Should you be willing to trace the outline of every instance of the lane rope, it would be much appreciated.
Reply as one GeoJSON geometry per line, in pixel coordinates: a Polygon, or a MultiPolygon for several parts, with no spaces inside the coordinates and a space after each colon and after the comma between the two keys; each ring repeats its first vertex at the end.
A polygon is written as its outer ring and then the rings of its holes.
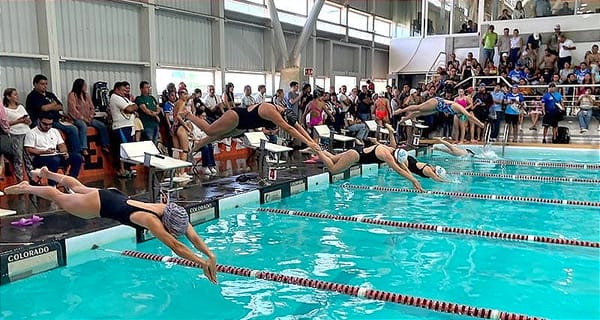
{"type": "Polygon", "coordinates": [[[424,192],[420,192],[413,189],[375,186],[353,185],[345,183],[340,186],[347,189],[370,190],[404,193],[418,193],[467,198],[490,200],[509,201],[532,203],[557,204],[562,205],[569,205],[589,207],[600,207],[600,202],[587,201],[577,200],[557,199],[540,198],[519,196],[499,195],[482,194],[450,191],[435,191],[431,190],[424,192]]]}
{"type": "Polygon", "coordinates": [[[477,172],[470,172],[459,171],[455,172],[450,172],[447,174],[454,175],[468,176],[483,177],[487,177],[501,179],[507,179],[529,181],[554,182],[584,183],[600,184],[600,179],[586,178],[564,177],[537,176],[522,175],[504,174],[497,174],[477,172]]]}
{"type": "MultiPolygon", "coordinates": [[[[222,265],[217,265],[218,272],[247,277],[251,277],[268,281],[276,282],[300,286],[338,293],[368,299],[394,303],[426,309],[438,312],[468,316],[485,319],[518,320],[542,320],[543,318],[485,308],[481,308],[455,303],[423,298],[366,288],[313,279],[285,275],[267,271],[255,270],[247,268],[222,265]]],[[[169,262],[189,267],[198,268],[202,267],[194,262],[186,259],[159,255],[128,250],[120,251],[104,249],[107,251],[118,253],[125,256],[154,261],[159,262],[169,262]]]]}
{"type": "Polygon", "coordinates": [[[321,213],[273,208],[256,208],[257,211],[268,213],[289,215],[321,219],[352,222],[401,228],[443,233],[455,234],[509,241],[515,241],[536,242],[557,245],[564,245],[596,248],[600,248],[600,242],[586,241],[573,239],[546,237],[531,235],[519,234],[494,231],[480,230],[447,226],[418,223],[407,222],[352,216],[344,216],[325,213],[321,213]]]}
{"type": "Polygon", "coordinates": [[[469,158],[471,159],[453,158],[445,158],[444,161],[449,162],[469,162],[480,163],[497,164],[511,166],[528,166],[537,167],[560,168],[572,168],[588,170],[596,170],[600,169],[600,164],[592,163],[574,163],[554,162],[532,161],[505,160],[499,159],[495,160],[485,159],[477,159],[469,158]]]}

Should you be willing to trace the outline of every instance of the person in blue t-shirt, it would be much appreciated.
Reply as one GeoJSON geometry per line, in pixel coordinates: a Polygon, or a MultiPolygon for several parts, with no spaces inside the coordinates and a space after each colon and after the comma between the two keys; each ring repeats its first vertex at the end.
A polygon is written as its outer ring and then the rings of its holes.
{"type": "Polygon", "coordinates": [[[502,91],[499,83],[496,83],[494,89],[491,94],[493,100],[493,104],[490,111],[490,122],[492,126],[491,138],[494,142],[498,137],[500,124],[504,117],[504,113],[502,109],[503,99],[504,101],[505,95],[503,91],[502,91]]]}
{"type": "Polygon", "coordinates": [[[524,103],[524,96],[519,92],[519,88],[517,84],[514,84],[510,92],[505,95],[504,102],[506,105],[505,118],[507,125],[510,125],[508,134],[506,135],[510,136],[510,131],[512,131],[513,137],[513,142],[517,142],[518,132],[518,123],[520,111],[524,103]]]}
{"type": "Polygon", "coordinates": [[[518,83],[520,79],[526,79],[526,75],[524,71],[522,69],[522,65],[518,63],[515,65],[515,69],[511,70],[508,74],[508,76],[513,82],[514,83],[518,83]]]}
{"type": "Polygon", "coordinates": [[[578,83],[581,84],[586,74],[591,74],[591,72],[586,63],[584,62],[583,61],[580,65],[579,69],[576,69],[574,72],[575,75],[578,83]]]}
{"type": "Polygon", "coordinates": [[[552,139],[553,143],[556,140],[557,134],[558,123],[561,119],[561,114],[562,108],[561,104],[562,100],[562,95],[558,92],[556,92],[556,83],[550,83],[548,87],[548,91],[543,95],[541,100],[545,107],[542,109],[543,119],[543,143],[546,143],[546,136],[548,129],[548,127],[552,126],[552,139]]]}

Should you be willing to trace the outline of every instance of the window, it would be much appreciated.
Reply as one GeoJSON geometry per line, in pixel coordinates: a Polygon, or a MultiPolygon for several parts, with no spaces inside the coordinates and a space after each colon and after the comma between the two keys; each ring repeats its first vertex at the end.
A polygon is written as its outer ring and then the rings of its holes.
{"type": "Polygon", "coordinates": [[[449,34],[450,20],[450,12],[452,9],[452,0],[428,0],[428,9],[427,32],[428,35],[438,35],[449,34]]]}
{"type": "Polygon", "coordinates": [[[243,94],[244,86],[249,84],[252,88],[252,92],[256,94],[258,85],[262,84],[266,84],[266,78],[265,74],[239,73],[229,72],[225,72],[225,83],[231,82],[234,86],[234,93],[237,98],[243,94]]]}
{"type": "Polygon", "coordinates": [[[262,0],[245,0],[250,2],[232,0],[224,0],[224,6],[225,10],[233,11],[264,18],[268,18],[269,14],[262,0]]]}
{"type": "Polygon", "coordinates": [[[356,77],[342,76],[335,76],[334,78],[336,89],[337,91],[342,85],[346,85],[347,89],[347,93],[345,94],[350,94],[352,88],[356,87],[357,84],[356,77]]]}
{"type": "Polygon", "coordinates": [[[307,16],[307,0],[274,0],[275,5],[278,10],[280,10],[292,13],[303,15],[307,16]]]}
{"type": "Polygon", "coordinates": [[[197,88],[201,89],[205,93],[208,85],[214,84],[214,72],[210,71],[197,71],[174,69],[156,69],[156,82],[157,88],[154,88],[156,92],[160,93],[167,87],[168,83],[174,83],[177,85],[181,82],[185,82],[189,91],[192,91],[197,88]]]}
{"type": "Polygon", "coordinates": [[[368,31],[369,30],[368,26],[369,16],[365,14],[359,13],[358,11],[350,10],[348,12],[348,21],[347,25],[352,28],[360,30],[368,31]]]}
{"type": "Polygon", "coordinates": [[[387,81],[386,79],[374,79],[373,81],[375,88],[375,93],[379,93],[384,92],[386,91],[387,81]]]}
{"type": "Polygon", "coordinates": [[[421,36],[422,13],[421,15],[423,0],[406,0],[404,1],[395,1],[394,4],[395,8],[394,11],[396,14],[394,20],[397,23],[395,33],[395,38],[412,37],[416,37],[421,36]]]}
{"type": "Polygon", "coordinates": [[[375,18],[374,23],[374,32],[380,35],[389,37],[390,35],[391,37],[391,29],[392,23],[383,19],[375,18]]]}
{"type": "Polygon", "coordinates": [[[341,24],[341,18],[342,8],[340,7],[329,4],[325,3],[327,4],[324,4],[319,14],[318,19],[327,22],[337,24],[341,24]]]}

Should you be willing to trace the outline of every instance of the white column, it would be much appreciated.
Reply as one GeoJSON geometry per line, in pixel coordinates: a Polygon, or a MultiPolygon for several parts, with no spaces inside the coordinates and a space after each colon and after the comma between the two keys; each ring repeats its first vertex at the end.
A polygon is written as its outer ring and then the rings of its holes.
{"type": "Polygon", "coordinates": [[[41,50],[46,50],[49,56],[48,67],[46,76],[51,80],[49,82],[52,93],[53,91],[59,98],[61,95],[61,89],[62,87],[60,75],[60,57],[58,45],[58,36],[56,18],[56,5],[55,1],[49,0],[43,0],[37,4],[38,30],[38,36],[41,50]]]}
{"type": "Polygon", "coordinates": [[[218,0],[216,1],[211,1],[211,11],[212,15],[220,17],[221,18],[212,23],[212,46],[213,64],[220,72],[220,77],[215,79],[215,84],[218,89],[219,85],[223,89],[225,85],[225,70],[227,66],[225,55],[225,38],[224,31],[225,33],[224,20],[224,0],[218,0]]]}
{"type": "Polygon", "coordinates": [[[159,61],[158,54],[157,39],[158,35],[156,31],[156,19],[155,0],[148,0],[148,5],[142,5],[142,30],[148,30],[141,35],[142,41],[142,59],[149,62],[149,68],[145,73],[148,78],[143,80],[149,81],[154,89],[156,94],[160,93],[156,83],[156,71],[159,61]]]}

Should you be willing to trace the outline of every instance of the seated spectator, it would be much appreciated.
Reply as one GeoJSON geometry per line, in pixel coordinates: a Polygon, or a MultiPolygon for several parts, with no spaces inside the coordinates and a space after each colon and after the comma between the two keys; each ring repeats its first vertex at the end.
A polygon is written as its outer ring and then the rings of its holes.
{"type": "Polygon", "coordinates": [[[363,120],[358,117],[354,116],[354,114],[348,111],[345,118],[346,130],[354,134],[356,138],[360,141],[359,144],[364,144],[364,140],[368,137],[369,130],[366,124],[363,120]]]}
{"type": "Polygon", "coordinates": [[[564,2],[563,3],[562,8],[557,11],[557,15],[561,16],[566,15],[572,15],[574,14],[574,10],[569,7],[569,3],[566,1],[564,2]]]}
{"type": "MultiPolygon", "coordinates": [[[[69,171],[68,175],[77,178],[83,161],[81,154],[77,153],[69,153],[62,137],[59,131],[53,127],[53,120],[48,113],[42,113],[39,117],[37,126],[28,132],[24,140],[24,146],[27,152],[32,158],[32,163],[34,168],[40,168],[46,166],[52,172],[57,172],[58,169],[63,168],[69,171]]],[[[56,185],[55,181],[49,180],[48,185],[56,185]]]]}
{"type": "Polygon", "coordinates": [[[80,154],[83,146],[80,140],[79,132],[78,128],[72,125],[61,123],[61,118],[60,111],[63,111],[63,106],[59,99],[51,92],[47,91],[48,81],[46,76],[39,74],[33,78],[33,84],[34,88],[28,95],[26,101],[26,109],[32,121],[32,126],[37,125],[38,119],[43,116],[48,117],[53,120],[53,127],[61,131],[66,135],[70,152],[74,154],[80,154]]]}
{"type": "Polygon", "coordinates": [[[276,93],[272,98],[272,102],[274,105],[283,106],[285,107],[286,106],[285,97],[285,93],[283,89],[277,89],[276,93]]]}
{"type": "Polygon", "coordinates": [[[257,88],[258,92],[254,98],[256,104],[267,102],[266,99],[266,86],[261,84],[257,88]]]}
{"type": "Polygon", "coordinates": [[[582,84],[584,79],[586,75],[591,74],[591,70],[590,70],[585,62],[581,62],[581,63],[578,69],[575,70],[574,73],[577,79],[578,83],[582,84]]]}
{"type": "Polygon", "coordinates": [[[589,73],[585,75],[584,78],[581,83],[583,85],[591,85],[588,87],[582,87],[578,88],[578,95],[584,95],[586,91],[586,89],[590,88],[590,90],[593,84],[594,86],[594,82],[590,74],[589,73]]]}
{"type": "Polygon", "coordinates": [[[545,78],[545,81],[548,82],[550,81],[553,74],[558,72],[557,63],[557,56],[551,53],[549,49],[545,49],[545,54],[542,58],[542,60],[539,65],[538,67],[541,71],[545,78]]]}
{"type": "Polygon", "coordinates": [[[112,92],[109,102],[110,106],[110,112],[112,119],[112,123],[113,143],[111,144],[113,157],[113,166],[117,171],[117,176],[120,178],[130,178],[134,176],[134,173],[128,169],[130,165],[120,161],[120,145],[123,143],[133,142],[134,117],[133,114],[137,109],[137,105],[129,99],[125,87],[129,85],[127,82],[118,82],[114,84],[113,94],[112,92]]]}
{"type": "Polygon", "coordinates": [[[517,63],[515,66],[515,67],[516,68],[509,72],[508,76],[512,81],[512,83],[519,83],[520,79],[524,79],[527,77],[526,76],[522,68],[521,64],[517,63]]]}
{"type": "Polygon", "coordinates": [[[460,77],[457,73],[457,69],[453,67],[449,70],[449,74],[444,84],[444,89],[446,92],[450,92],[454,93],[456,91],[455,87],[460,81],[460,77]]]}
{"type": "Polygon", "coordinates": [[[517,64],[520,64],[524,67],[522,68],[534,69],[535,67],[535,63],[532,57],[530,56],[528,51],[523,51],[521,55],[521,56],[517,62],[517,64]]]}
{"type": "Polygon", "coordinates": [[[521,1],[520,0],[516,2],[515,7],[513,10],[512,15],[512,19],[522,19],[526,18],[525,10],[524,9],[521,1]]]}
{"type": "Polygon", "coordinates": [[[87,126],[93,126],[98,132],[101,147],[103,152],[107,154],[110,153],[108,132],[105,124],[94,117],[95,113],[95,109],[90,96],[87,92],[87,85],[83,79],[76,79],[73,83],[72,89],[68,96],[68,114],[78,128],[80,135],[80,139],[84,147],[82,151],[83,156],[87,155],[87,148],[88,144],[87,139],[87,126]]]}
{"type": "Polygon", "coordinates": [[[595,98],[592,94],[591,88],[585,88],[585,92],[578,98],[577,105],[579,106],[579,110],[577,114],[579,122],[580,128],[580,133],[584,133],[588,131],[590,122],[592,118],[593,109],[596,102],[595,98]]]}
{"type": "Polygon", "coordinates": [[[593,64],[600,65],[600,57],[599,46],[595,44],[593,44],[591,49],[591,53],[589,54],[585,57],[585,61],[588,66],[592,66],[593,64]]]}
{"type": "Polygon", "coordinates": [[[460,61],[456,59],[456,55],[455,53],[451,53],[449,56],[446,66],[447,71],[448,70],[452,70],[450,69],[455,68],[457,71],[460,67],[460,61]]]}
{"type": "Polygon", "coordinates": [[[511,16],[508,10],[509,9],[503,9],[501,15],[496,19],[499,20],[510,20],[511,18],[511,16]]]}
{"type": "Polygon", "coordinates": [[[568,75],[574,73],[574,69],[571,66],[569,62],[565,62],[562,69],[559,71],[559,75],[560,83],[564,83],[567,79],[568,75]]]}
{"type": "Polygon", "coordinates": [[[552,14],[551,7],[549,0],[535,0],[534,4],[534,8],[535,16],[538,17],[544,17],[549,16],[552,14]]]}
{"type": "Polygon", "coordinates": [[[246,108],[252,105],[256,104],[256,102],[253,96],[252,95],[252,90],[250,85],[246,85],[245,87],[244,85],[244,95],[241,100],[241,104],[240,107],[242,107],[246,108]]]}
{"type": "Polygon", "coordinates": [[[10,132],[10,127],[7,112],[1,99],[0,101],[0,179],[3,179],[5,175],[5,157],[13,158],[13,149],[11,145],[11,140],[9,132],[10,132]]]}
{"type": "Polygon", "coordinates": [[[7,88],[4,92],[2,102],[4,103],[8,121],[10,126],[10,139],[12,147],[12,152],[14,160],[15,175],[18,182],[23,181],[23,170],[25,165],[26,172],[30,182],[33,181],[30,171],[33,169],[29,155],[25,153],[24,144],[25,136],[30,130],[31,119],[27,113],[24,106],[19,103],[19,97],[16,89],[12,88],[7,88]]]}
{"type": "Polygon", "coordinates": [[[221,100],[222,100],[223,106],[224,111],[226,111],[234,107],[235,107],[234,84],[230,82],[228,82],[225,87],[221,100]]]}
{"type": "Polygon", "coordinates": [[[503,73],[501,72],[504,71],[507,73],[510,72],[513,68],[513,64],[510,60],[509,57],[509,53],[503,53],[500,58],[498,69],[499,69],[499,73],[503,73]]]}

